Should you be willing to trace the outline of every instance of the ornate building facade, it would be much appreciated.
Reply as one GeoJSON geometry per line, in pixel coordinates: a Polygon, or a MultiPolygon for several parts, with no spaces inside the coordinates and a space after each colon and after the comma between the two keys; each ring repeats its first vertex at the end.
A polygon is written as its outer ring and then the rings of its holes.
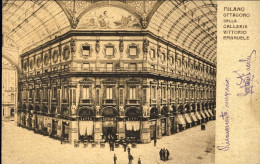
{"type": "Polygon", "coordinates": [[[17,75],[17,71],[15,67],[5,59],[2,59],[2,119],[5,120],[14,120],[15,113],[16,107],[17,109],[17,86],[18,82],[17,75]]]}
{"type": "MultiPolygon", "coordinates": [[[[88,139],[98,142],[111,138],[116,139],[126,138],[137,142],[148,143],[153,139],[159,139],[166,135],[170,135],[205,122],[215,119],[216,95],[216,69],[215,58],[208,61],[209,56],[214,56],[214,46],[210,44],[212,39],[205,43],[206,37],[214,38],[214,35],[194,34],[200,26],[197,26],[192,30],[187,26],[182,26],[178,33],[174,34],[179,25],[183,23],[181,17],[172,19],[177,21],[167,29],[165,22],[170,21],[159,16],[164,14],[164,18],[174,16],[164,11],[168,5],[172,5],[172,2],[162,2],[152,1],[154,10],[144,6],[147,11],[146,16],[141,16],[137,8],[126,9],[125,2],[100,2],[92,2],[93,6],[82,12],[79,16],[71,20],[71,29],[40,45],[25,50],[21,56],[21,73],[19,81],[18,110],[17,124],[47,135],[58,138],[66,138],[70,141],[88,139]],[[201,36],[202,42],[197,40],[201,36]],[[186,27],[189,32],[185,34],[186,27]],[[178,45],[181,41],[183,46],[178,45]]],[[[203,16],[195,17],[201,20],[203,16]]],[[[190,10],[196,12],[195,8],[190,10]]]]}

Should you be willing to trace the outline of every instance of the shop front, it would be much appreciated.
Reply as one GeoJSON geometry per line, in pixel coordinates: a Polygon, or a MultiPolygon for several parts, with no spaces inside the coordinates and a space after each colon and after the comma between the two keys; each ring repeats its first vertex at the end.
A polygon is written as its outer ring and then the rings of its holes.
{"type": "Polygon", "coordinates": [[[79,110],[78,117],[79,115],[79,140],[83,141],[86,140],[91,141],[89,140],[94,140],[94,128],[93,117],[94,113],[92,108],[88,107],[81,107],[79,110]]]}
{"type": "Polygon", "coordinates": [[[136,141],[140,140],[140,124],[141,126],[140,119],[141,113],[139,108],[135,107],[130,107],[127,109],[126,116],[126,121],[125,125],[126,125],[125,129],[125,133],[126,139],[133,142],[138,142],[136,141]]]}
{"type": "Polygon", "coordinates": [[[69,126],[70,126],[68,121],[62,121],[62,132],[61,137],[66,140],[70,139],[69,138],[69,128],[70,130],[69,126]]]}
{"type": "Polygon", "coordinates": [[[198,124],[199,124],[199,122],[197,118],[196,117],[194,112],[192,112],[191,111],[190,116],[192,120],[192,125],[195,126],[198,124]]]}
{"type": "Polygon", "coordinates": [[[117,117],[118,113],[116,109],[113,107],[107,107],[102,110],[103,121],[102,119],[102,126],[103,138],[106,142],[116,140],[117,138],[117,117]]]}
{"type": "Polygon", "coordinates": [[[153,119],[149,121],[150,131],[150,136],[152,140],[156,138],[156,121],[157,120],[153,119]]]}
{"type": "Polygon", "coordinates": [[[204,112],[203,111],[199,111],[200,114],[202,118],[202,123],[206,123],[207,122],[207,118],[204,112]]]}
{"type": "Polygon", "coordinates": [[[177,120],[179,127],[180,132],[181,130],[185,130],[186,128],[186,123],[182,115],[180,114],[178,115],[177,116],[177,120]]]}
{"type": "Polygon", "coordinates": [[[182,115],[183,117],[184,118],[185,118],[186,123],[186,127],[189,128],[191,127],[192,122],[190,117],[188,113],[186,113],[182,115]]]}
{"type": "Polygon", "coordinates": [[[162,136],[165,136],[167,133],[166,134],[167,130],[166,118],[161,118],[161,126],[162,132],[162,136]]]}

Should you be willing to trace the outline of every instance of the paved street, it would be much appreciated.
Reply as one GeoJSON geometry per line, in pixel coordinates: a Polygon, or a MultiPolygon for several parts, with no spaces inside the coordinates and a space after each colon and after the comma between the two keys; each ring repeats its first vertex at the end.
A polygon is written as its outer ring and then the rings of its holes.
{"type": "MultiPolygon", "coordinates": [[[[43,136],[23,128],[17,127],[14,121],[10,122],[2,122],[2,160],[3,164],[75,164],[113,164],[113,155],[117,154],[117,164],[128,164],[128,159],[127,152],[124,152],[122,147],[120,144],[120,148],[115,148],[115,151],[109,151],[109,147],[108,143],[104,148],[97,147],[92,149],[89,144],[88,148],[84,148],[82,143],[79,148],[74,148],[73,144],[60,144],[60,141],[52,139],[47,136],[43,136]]],[[[163,139],[157,141],[157,146],[153,147],[153,142],[149,144],[138,144],[136,148],[131,148],[131,153],[134,157],[133,164],[137,164],[138,158],[140,157],[143,164],[161,164],[165,163],[173,164],[171,163],[186,164],[209,164],[214,163],[214,157],[215,149],[214,151],[215,135],[215,121],[211,121],[206,124],[206,130],[204,131],[200,130],[200,126],[194,127],[174,135],[163,137],[163,139]],[[170,152],[170,160],[165,162],[160,160],[159,151],[162,148],[167,148],[170,152]]]]}

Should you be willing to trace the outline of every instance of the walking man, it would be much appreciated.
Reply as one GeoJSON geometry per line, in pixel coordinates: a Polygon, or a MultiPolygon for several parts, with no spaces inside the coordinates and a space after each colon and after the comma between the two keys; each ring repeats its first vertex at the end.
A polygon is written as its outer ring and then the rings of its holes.
{"type": "Polygon", "coordinates": [[[124,152],[126,152],[126,147],[127,147],[125,142],[124,144],[123,142],[124,152]]]}
{"type": "Polygon", "coordinates": [[[156,143],[157,141],[155,137],[154,142],[154,147],[156,147],[156,143]]]}
{"type": "Polygon", "coordinates": [[[117,160],[116,154],[114,154],[114,164],[116,164],[116,160],[117,160]]]}
{"type": "Polygon", "coordinates": [[[129,156],[129,164],[132,164],[133,157],[130,153],[129,156]]]}
{"type": "Polygon", "coordinates": [[[112,151],[114,151],[114,142],[111,142],[112,147],[112,151]]]}
{"type": "Polygon", "coordinates": [[[129,146],[127,150],[128,150],[128,155],[130,155],[130,150],[131,150],[129,146]]]}
{"type": "Polygon", "coordinates": [[[162,160],[165,161],[165,156],[166,152],[165,154],[165,149],[163,149],[162,152],[162,160]]]}
{"type": "Polygon", "coordinates": [[[160,157],[160,160],[162,160],[162,154],[163,150],[161,149],[159,153],[160,157]]]}
{"type": "Polygon", "coordinates": [[[112,145],[110,141],[109,143],[110,151],[112,151],[112,145]]]}
{"type": "Polygon", "coordinates": [[[167,148],[166,151],[166,160],[170,159],[169,158],[170,153],[169,152],[167,148]]]}
{"type": "Polygon", "coordinates": [[[141,164],[141,161],[139,157],[138,162],[138,164],[141,164]]]}

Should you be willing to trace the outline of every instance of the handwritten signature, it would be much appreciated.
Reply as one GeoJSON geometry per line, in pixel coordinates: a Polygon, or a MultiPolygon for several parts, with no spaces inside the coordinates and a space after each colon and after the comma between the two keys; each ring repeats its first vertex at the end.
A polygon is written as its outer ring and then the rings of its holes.
{"type": "Polygon", "coordinates": [[[225,139],[225,143],[222,143],[222,146],[217,146],[217,149],[223,151],[228,151],[230,146],[229,133],[229,117],[228,112],[224,112],[222,111],[220,116],[225,122],[225,134],[226,132],[225,139]]]}
{"type": "Polygon", "coordinates": [[[225,80],[226,85],[225,83],[225,105],[228,109],[229,107],[229,95],[231,95],[229,88],[229,80],[227,77],[225,80]]]}
{"type": "Polygon", "coordinates": [[[239,83],[238,81],[236,84],[241,87],[240,88],[244,90],[242,93],[238,93],[237,96],[247,96],[248,94],[252,95],[254,93],[253,88],[254,73],[253,75],[251,71],[252,63],[252,57],[255,56],[256,58],[256,50],[253,50],[250,55],[247,56],[246,59],[240,59],[239,62],[244,62],[246,67],[245,71],[242,72],[244,73],[240,73],[240,71],[232,71],[237,74],[237,79],[239,79],[239,83]]]}

